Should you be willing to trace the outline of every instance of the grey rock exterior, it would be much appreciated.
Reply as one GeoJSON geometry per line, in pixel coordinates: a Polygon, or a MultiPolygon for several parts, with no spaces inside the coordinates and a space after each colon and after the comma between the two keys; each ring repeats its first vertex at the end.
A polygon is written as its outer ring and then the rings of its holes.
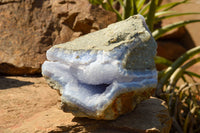
{"type": "Polygon", "coordinates": [[[155,41],[147,27],[143,17],[140,15],[135,15],[123,21],[110,25],[106,28],[86,35],[69,42],[53,46],[52,48],[47,51],[47,57],[48,61],[45,61],[42,67],[42,73],[51,87],[58,90],[61,95],[62,103],[62,109],[66,112],[71,112],[78,117],[87,117],[95,119],[100,119],[111,120],[116,119],[119,115],[131,112],[137,104],[144,100],[149,98],[154,91],[157,83],[157,72],[155,68],[154,58],[157,46],[155,41]]]}

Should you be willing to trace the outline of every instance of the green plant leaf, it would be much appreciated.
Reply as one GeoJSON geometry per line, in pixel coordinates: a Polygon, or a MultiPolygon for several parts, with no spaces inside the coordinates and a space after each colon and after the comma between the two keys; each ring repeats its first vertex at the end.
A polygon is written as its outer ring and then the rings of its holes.
{"type": "Polygon", "coordinates": [[[185,122],[183,128],[184,133],[187,133],[188,125],[190,121],[190,113],[189,111],[186,117],[185,122]]]}
{"type": "Polygon", "coordinates": [[[160,17],[158,16],[162,16],[162,15],[174,13],[174,11],[163,11],[155,13],[155,15],[154,24],[155,24],[161,21],[162,20],[159,20],[160,17]]]}
{"type": "Polygon", "coordinates": [[[184,76],[183,74],[182,77],[181,77],[184,82],[186,82],[187,81],[185,77],[184,76]]]}
{"type": "Polygon", "coordinates": [[[109,0],[106,2],[106,6],[110,11],[114,12],[117,16],[118,21],[124,20],[123,19],[119,12],[114,8],[113,7],[113,0],[109,0]]]}
{"type": "Polygon", "coordinates": [[[162,11],[167,11],[181,4],[187,3],[189,0],[184,0],[180,2],[173,2],[162,5],[157,8],[157,11],[164,10],[162,11]]]}
{"type": "Polygon", "coordinates": [[[157,10],[158,0],[152,0],[150,5],[148,13],[146,22],[151,32],[152,30],[153,32],[154,27],[154,23],[156,8],[157,10]]]}
{"type": "Polygon", "coordinates": [[[167,87],[167,91],[171,92],[170,91],[172,90],[172,86],[175,85],[179,78],[183,76],[185,70],[195,64],[199,62],[200,62],[200,57],[198,58],[193,59],[181,67],[177,68],[176,69],[172,74],[169,79],[169,84],[171,84],[167,87]]]}
{"type": "Polygon", "coordinates": [[[174,11],[160,11],[162,12],[157,12],[155,13],[156,21],[158,18],[156,17],[167,14],[174,13],[174,11]]]}
{"type": "Polygon", "coordinates": [[[196,58],[195,58],[188,62],[182,66],[182,69],[186,69],[199,62],[200,62],[200,57],[196,58]]]}
{"type": "Polygon", "coordinates": [[[200,75],[196,73],[189,71],[185,71],[185,73],[191,76],[193,76],[199,78],[200,78],[200,75]]]}
{"type": "MultiPolygon", "coordinates": [[[[172,17],[183,16],[183,15],[195,15],[195,14],[200,14],[200,12],[189,12],[189,13],[175,13],[175,14],[166,15],[161,17],[162,17],[156,18],[156,20],[155,21],[157,21],[155,23],[160,21],[163,20],[163,19],[172,18],[172,17]]],[[[163,16],[165,13],[166,12],[166,14],[169,12],[170,13],[170,11],[163,11],[164,12],[164,14],[162,14],[163,16]]],[[[172,11],[171,13],[173,13],[172,11]]],[[[160,13],[160,12],[159,12],[160,13]]],[[[162,12],[161,12],[162,13],[162,12]]],[[[160,15],[160,14],[159,15],[160,15]]],[[[157,16],[157,15],[156,16],[157,16]]]]}
{"type": "Polygon", "coordinates": [[[187,21],[182,21],[172,24],[168,25],[154,31],[153,32],[152,34],[155,39],[158,39],[159,38],[167,32],[171,31],[173,29],[184,26],[184,25],[197,22],[200,22],[200,20],[185,20],[187,21]]]}
{"type": "Polygon", "coordinates": [[[164,72],[164,70],[162,70],[158,72],[158,80],[163,76],[164,72]]]}
{"type": "Polygon", "coordinates": [[[133,0],[133,15],[139,14],[138,13],[138,8],[137,10],[136,0],[133,0]]]}
{"type": "Polygon", "coordinates": [[[151,2],[150,0],[139,12],[139,14],[143,15],[145,18],[146,15],[146,11],[149,9],[151,2]]]}
{"type": "Polygon", "coordinates": [[[101,4],[104,9],[110,11],[112,11],[112,9],[109,5],[108,3],[103,3],[101,4]]]}
{"type": "Polygon", "coordinates": [[[171,66],[166,69],[163,75],[165,76],[161,77],[161,78],[157,86],[156,95],[159,96],[159,93],[160,91],[163,87],[165,83],[167,83],[169,78],[170,78],[174,71],[176,71],[178,67],[179,67],[186,61],[195,55],[199,53],[200,53],[200,46],[198,46],[189,50],[175,61],[171,66]]]}
{"type": "Polygon", "coordinates": [[[155,63],[158,64],[162,64],[168,66],[172,65],[173,62],[163,57],[159,56],[155,56],[154,59],[155,63]]]}
{"type": "Polygon", "coordinates": [[[124,10],[123,19],[125,19],[135,14],[137,14],[137,12],[136,1],[134,0],[124,0],[124,10]]]}
{"type": "Polygon", "coordinates": [[[138,13],[139,12],[143,6],[146,0],[137,0],[136,3],[138,13]]]}
{"type": "Polygon", "coordinates": [[[186,72],[186,71],[185,69],[184,74],[189,76],[194,83],[196,83],[196,79],[195,81],[194,76],[186,72]]]}

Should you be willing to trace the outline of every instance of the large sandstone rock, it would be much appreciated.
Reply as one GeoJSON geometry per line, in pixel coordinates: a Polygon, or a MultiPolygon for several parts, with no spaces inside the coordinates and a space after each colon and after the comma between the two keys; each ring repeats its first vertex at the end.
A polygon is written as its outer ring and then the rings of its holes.
{"type": "Polygon", "coordinates": [[[41,0],[0,0],[0,66],[0,73],[7,74],[16,75],[33,74],[41,72],[40,68],[42,64],[46,57],[45,56],[46,50],[53,45],[71,40],[81,35],[104,28],[109,24],[115,22],[116,18],[114,14],[103,10],[100,8],[92,6],[87,0],[47,0],[49,1],[41,0]]]}
{"type": "Polygon", "coordinates": [[[111,120],[116,119],[119,115],[127,113],[132,111],[138,103],[150,97],[154,90],[157,84],[157,72],[155,68],[154,58],[157,46],[155,41],[148,29],[143,17],[140,15],[130,16],[128,19],[110,25],[106,28],[86,35],[78,38],[72,41],[54,46],[47,51],[47,61],[45,61],[42,67],[42,73],[51,87],[58,90],[62,96],[62,109],[67,112],[72,112],[75,116],[82,117],[87,117],[97,119],[102,119],[111,120]]]}

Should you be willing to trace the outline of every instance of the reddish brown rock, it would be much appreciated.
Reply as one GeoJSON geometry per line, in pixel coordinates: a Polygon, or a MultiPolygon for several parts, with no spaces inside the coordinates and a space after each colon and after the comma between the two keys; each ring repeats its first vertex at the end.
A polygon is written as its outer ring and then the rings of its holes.
{"type": "Polygon", "coordinates": [[[41,73],[40,69],[41,65],[45,59],[45,51],[53,45],[71,40],[81,35],[106,27],[107,25],[116,21],[116,18],[114,14],[103,10],[101,8],[92,6],[88,1],[84,0],[58,0],[54,1],[52,0],[48,1],[42,0],[28,0],[24,1],[18,0],[0,0],[0,35],[1,33],[0,42],[0,73],[2,74],[19,75],[41,73]]]}
{"type": "Polygon", "coordinates": [[[185,28],[187,27],[182,27],[175,29],[170,32],[166,34],[162,37],[161,37],[160,41],[161,40],[168,42],[171,41],[176,43],[188,50],[196,46],[195,45],[195,44],[189,32],[188,33],[188,29],[185,28]]]}
{"type": "Polygon", "coordinates": [[[157,41],[158,47],[157,51],[158,51],[157,55],[164,57],[172,61],[176,60],[176,59],[184,53],[186,52],[186,49],[177,43],[172,41],[157,41]]]}
{"type": "MultiPolygon", "coordinates": [[[[157,55],[165,58],[169,60],[174,61],[179,57],[186,52],[186,49],[178,43],[173,41],[157,41],[158,48],[157,49],[157,55]]],[[[156,64],[157,70],[161,70],[167,67],[168,66],[161,65],[163,64],[156,64]]]]}

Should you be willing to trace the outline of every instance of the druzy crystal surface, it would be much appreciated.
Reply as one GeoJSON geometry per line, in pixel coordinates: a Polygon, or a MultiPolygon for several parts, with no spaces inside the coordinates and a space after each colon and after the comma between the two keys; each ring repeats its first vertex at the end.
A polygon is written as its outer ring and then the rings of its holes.
{"type": "Polygon", "coordinates": [[[87,117],[95,119],[100,119],[111,120],[116,119],[119,115],[127,113],[133,110],[137,104],[146,99],[152,94],[157,83],[157,72],[155,68],[154,57],[156,53],[156,48],[157,46],[155,41],[147,27],[143,17],[140,15],[135,15],[125,20],[110,25],[106,28],[80,37],[72,41],[54,46],[47,51],[47,59],[42,66],[42,73],[51,87],[58,90],[61,94],[62,108],[65,112],[70,112],[79,117],[87,117]]]}

